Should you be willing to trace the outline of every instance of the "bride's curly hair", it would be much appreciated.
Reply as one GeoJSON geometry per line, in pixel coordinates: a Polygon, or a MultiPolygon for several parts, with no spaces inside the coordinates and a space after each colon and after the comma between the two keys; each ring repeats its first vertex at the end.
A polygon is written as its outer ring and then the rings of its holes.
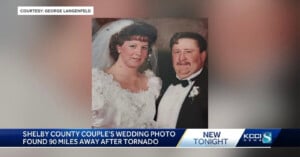
{"type": "Polygon", "coordinates": [[[142,41],[144,42],[148,42],[149,46],[148,54],[149,53],[151,52],[151,47],[155,42],[157,38],[157,29],[153,26],[144,22],[138,21],[140,22],[135,22],[132,24],[122,29],[120,32],[113,34],[110,40],[109,47],[111,57],[116,61],[118,58],[119,54],[117,49],[117,45],[122,46],[125,41],[136,40],[142,41]]]}

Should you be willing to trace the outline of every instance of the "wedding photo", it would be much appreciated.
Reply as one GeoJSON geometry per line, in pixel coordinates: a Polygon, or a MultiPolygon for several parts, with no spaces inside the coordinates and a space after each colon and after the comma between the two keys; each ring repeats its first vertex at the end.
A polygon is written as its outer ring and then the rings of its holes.
{"type": "Polygon", "coordinates": [[[109,18],[94,18],[92,21],[92,106],[92,122],[91,126],[94,128],[208,128],[208,46],[207,42],[208,36],[208,19],[180,18],[145,18],[131,19],[109,18]]]}

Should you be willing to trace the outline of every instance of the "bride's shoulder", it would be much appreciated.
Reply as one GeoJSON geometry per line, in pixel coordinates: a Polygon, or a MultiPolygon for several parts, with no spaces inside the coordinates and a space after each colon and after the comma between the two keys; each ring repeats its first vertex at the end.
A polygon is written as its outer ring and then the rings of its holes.
{"type": "Polygon", "coordinates": [[[153,71],[149,70],[147,70],[144,72],[145,76],[149,79],[148,80],[153,82],[154,83],[161,83],[161,79],[155,75],[153,71]]]}
{"type": "Polygon", "coordinates": [[[155,75],[153,71],[149,70],[146,70],[144,73],[145,75],[148,79],[148,85],[149,89],[153,91],[156,94],[154,95],[158,95],[160,91],[162,84],[162,82],[160,78],[155,75]]]}
{"type": "Polygon", "coordinates": [[[111,84],[111,83],[113,80],[112,76],[104,71],[96,68],[93,68],[92,71],[92,79],[93,85],[102,85],[111,84]]]}
{"type": "Polygon", "coordinates": [[[109,77],[109,74],[102,70],[95,68],[93,68],[92,71],[92,77],[95,78],[102,78],[109,77]]]}
{"type": "Polygon", "coordinates": [[[96,68],[93,68],[92,71],[92,76],[102,75],[101,74],[102,72],[103,71],[96,68]]]}

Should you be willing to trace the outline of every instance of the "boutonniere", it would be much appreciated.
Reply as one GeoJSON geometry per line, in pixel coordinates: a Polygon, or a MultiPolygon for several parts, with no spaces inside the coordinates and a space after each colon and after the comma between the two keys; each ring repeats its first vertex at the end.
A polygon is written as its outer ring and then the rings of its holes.
{"type": "Polygon", "coordinates": [[[199,90],[200,87],[198,86],[194,86],[191,91],[188,97],[193,98],[198,95],[199,95],[200,91],[199,92],[200,88],[199,90]]]}

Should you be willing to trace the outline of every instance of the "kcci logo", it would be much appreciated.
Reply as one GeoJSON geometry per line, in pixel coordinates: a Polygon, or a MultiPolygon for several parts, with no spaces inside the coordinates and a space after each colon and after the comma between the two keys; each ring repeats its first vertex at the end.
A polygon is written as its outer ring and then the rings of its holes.
{"type": "Polygon", "coordinates": [[[245,142],[262,142],[264,144],[271,144],[272,142],[272,132],[266,132],[262,133],[252,133],[244,134],[243,137],[245,142]]]}

